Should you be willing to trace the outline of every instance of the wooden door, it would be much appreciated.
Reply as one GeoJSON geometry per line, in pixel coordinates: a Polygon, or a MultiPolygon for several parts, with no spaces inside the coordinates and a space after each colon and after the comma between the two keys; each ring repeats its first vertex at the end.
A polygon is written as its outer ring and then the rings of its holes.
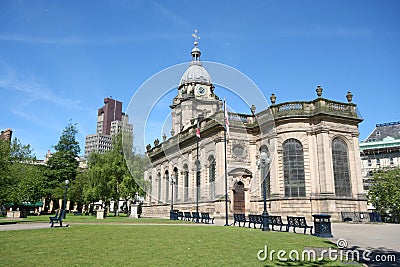
{"type": "Polygon", "coordinates": [[[245,212],[245,198],[244,185],[242,182],[238,182],[234,190],[234,213],[240,213],[244,214],[245,212]]]}

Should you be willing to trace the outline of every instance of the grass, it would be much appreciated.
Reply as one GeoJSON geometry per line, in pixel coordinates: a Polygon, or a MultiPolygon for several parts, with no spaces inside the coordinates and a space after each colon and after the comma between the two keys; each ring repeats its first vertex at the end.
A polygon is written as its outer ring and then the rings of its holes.
{"type": "MultiPolygon", "coordinates": [[[[124,213],[119,216],[115,216],[111,214],[105,218],[107,219],[101,220],[97,219],[96,216],[75,216],[72,214],[67,214],[65,220],[63,220],[66,224],[71,223],[94,223],[98,224],[117,223],[125,223],[129,224],[136,223],[141,223],[164,224],[173,224],[190,223],[192,222],[178,221],[172,221],[168,219],[152,218],[144,218],[132,219],[125,215],[124,213]]],[[[0,217],[0,225],[5,224],[20,223],[43,222],[49,222],[49,217],[54,215],[29,216],[27,218],[15,219],[9,219],[4,217],[0,217]]]]}
{"type": "MultiPolygon", "coordinates": [[[[273,249],[277,251],[281,249],[288,251],[294,249],[300,252],[306,247],[325,248],[334,246],[328,240],[308,235],[277,232],[263,232],[258,229],[253,229],[237,227],[178,225],[157,225],[117,223],[110,224],[105,223],[109,218],[98,224],[77,224],[71,223],[70,227],[12,231],[0,231],[0,265],[5,266],[149,266],[340,266],[340,262],[332,262],[325,260],[314,262],[300,262],[260,261],[257,257],[257,253],[267,245],[269,251],[273,249]]],[[[140,219],[144,222],[161,221],[156,219],[151,220],[140,219]]],[[[121,222],[124,218],[119,218],[121,222]]],[[[86,217],[82,216],[81,220],[86,217]]]]}

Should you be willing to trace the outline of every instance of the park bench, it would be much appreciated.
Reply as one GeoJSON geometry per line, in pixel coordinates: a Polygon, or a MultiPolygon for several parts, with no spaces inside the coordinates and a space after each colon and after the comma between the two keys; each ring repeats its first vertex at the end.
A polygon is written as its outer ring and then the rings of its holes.
{"type": "Polygon", "coordinates": [[[210,223],[210,219],[211,221],[212,225],[214,222],[214,218],[212,217],[210,217],[209,213],[206,213],[202,212],[201,215],[201,222],[204,223],[210,223]]]}
{"type": "Polygon", "coordinates": [[[74,216],[82,216],[82,212],[73,212],[74,216]]]}
{"type": "Polygon", "coordinates": [[[249,224],[248,226],[250,229],[252,222],[254,226],[254,228],[256,228],[256,224],[260,224],[260,229],[262,225],[262,216],[260,215],[249,214],[249,222],[248,220],[249,224]]]}
{"type": "Polygon", "coordinates": [[[49,217],[51,226],[52,228],[54,225],[54,223],[59,223],[60,227],[62,227],[62,219],[65,215],[66,210],[59,210],[61,211],[57,211],[56,215],[52,217],[49,217]]]}
{"type": "Polygon", "coordinates": [[[270,224],[273,231],[275,231],[274,226],[278,226],[280,227],[279,231],[282,231],[282,227],[285,226],[287,230],[287,224],[284,224],[282,220],[281,216],[269,216],[269,224],[270,224]]]}
{"type": "Polygon", "coordinates": [[[239,228],[240,226],[240,225],[243,221],[243,226],[244,228],[245,224],[247,221],[245,214],[234,214],[234,221],[233,225],[235,225],[237,221],[239,224],[239,228]]]}
{"type": "Polygon", "coordinates": [[[200,222],[201,218],[199,212],[192,212],[192,221],[195,222],[200,222]]]}
{"type": "Polygon", "coordinates": [[[296,234],[296,228],[304,228],[304,234],[306,234],[306,229],[309,228],[310,230],[310,234],[312,234],[312,230],[313,226],[309,226],[307,225],[305,217],[301,216],[287,216],[287,219],[288,223],[286,227],[286,231],[289,231],[289,227],[293,227],[293,230],[296,234]]]}
{"type": "Polygon", "coordinates": [[[178,211],[177,216],[178,221],[180,218],[180,220],[184,220],[184,213],[180,211],[178,211]]]}
{"type": "Polygon", "coordinates": [[[192,220],[192,216],[190,212],[184,212],[184,218],[187,222],[188,221],[192,220]]]}

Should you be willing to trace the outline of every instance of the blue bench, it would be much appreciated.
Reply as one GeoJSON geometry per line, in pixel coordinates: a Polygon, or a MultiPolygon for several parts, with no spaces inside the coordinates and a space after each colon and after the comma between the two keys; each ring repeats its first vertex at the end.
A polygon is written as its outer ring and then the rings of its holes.
{"type": "Polygon", "coordinates": [[[306,234],[306,229],[310,229],[310,234],[312,234],[312,230],[313,226],[309,226],[307,225],[305,217],[301,216],[302,217],[288,216],[287,215],[287,219],[288,223],[286,229],[286,231],[289,231],[289,227],[293,227],[294,233],[296,233],[296,228],[304,228],[304,234],[306,234]]]}
{"type": "Polygon", "coordinates": [[[269,216],[269,224],[270,224],[273,231],[275,231],[274,226],[278,226],[280,227],[279,231],[282,231],[282,227],[285,226],[287,229],[287,224],[284,224],[282,220],[281,216],[269,216]]]}
{"type": "Polygon", "coordinates": [[[209,213],[206,213],[202,212],[201,215],[201,222],[204,223],[210,223],[210,219],[211,221],[212,225],[214,222],[214,218],[212,217],[210,217],[209,213]]]}
{"type": "Polygon", "coordinates": [[[49,224],[51,224],[51,227],[54,227],[54,223],[59,223],[59,226],[62,227],[62,220],[65,215],[66,211],[67,210],[58,210],[56,213],[56,215],[52,217],[49,217],[50,221],[49,224]]]}
{"type": "Polygon", "coordinates": [[[235,223],[238,222],[240,228],[240,224],[243,223],[243,227],[245,227],[246,222],[248,222],[246,218],[245,214],[234,214],[234,221],[233,225],[237,224],[235,223]]]}
{"type": "Polygon", "coordinates": [[[249,214],[249,219],[248,223],[249,222],[248,226],[250,229],[252,222],[254,226],[254,228],[256,228],[256,224],[260,224],[260,229],[262,225],[262,216],[260,215],[249,214]]]}

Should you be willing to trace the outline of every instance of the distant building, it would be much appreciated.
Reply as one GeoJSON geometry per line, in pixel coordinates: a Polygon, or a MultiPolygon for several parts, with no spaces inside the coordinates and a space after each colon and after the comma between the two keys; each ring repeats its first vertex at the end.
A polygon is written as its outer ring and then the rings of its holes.
{"type": "MultiPolygon", "coordinates": [[[[376,127],[366,140],[360,143],[361,168],[362,170],[363,184],[364,192],[368,193],[370,187],[373,172],[381,168],[396,168],[400,167],[400,121],[387,123],[377,124],[376,127]]],[[[368,209],[374,209],[374,207],[369,204],[368,209]]]]}
{"type": "Polygon", "coordinates": [[[11,141],[12,135],[12,131],[13,133],[12,129],[8,128],[6,130],[2,131],[1,130],[0,137],[0,138],[7,141],[11,141]]]}
{"type": "Polygon", "coordinates": [[[85,145],[85,157],[87,158],[90,153],[94,152],[103,153],[112,148],[112,136],[120,132],[122,129],[126,132],[132,133],[133,129],[133,125],[129,124],[129,120],[127,115],[122,112],[122,102],[115,100],[111,98],[104,98],[104,106],[98,109],[97,128],[95,134],[91,134],[86,136],[85,145]]]}

